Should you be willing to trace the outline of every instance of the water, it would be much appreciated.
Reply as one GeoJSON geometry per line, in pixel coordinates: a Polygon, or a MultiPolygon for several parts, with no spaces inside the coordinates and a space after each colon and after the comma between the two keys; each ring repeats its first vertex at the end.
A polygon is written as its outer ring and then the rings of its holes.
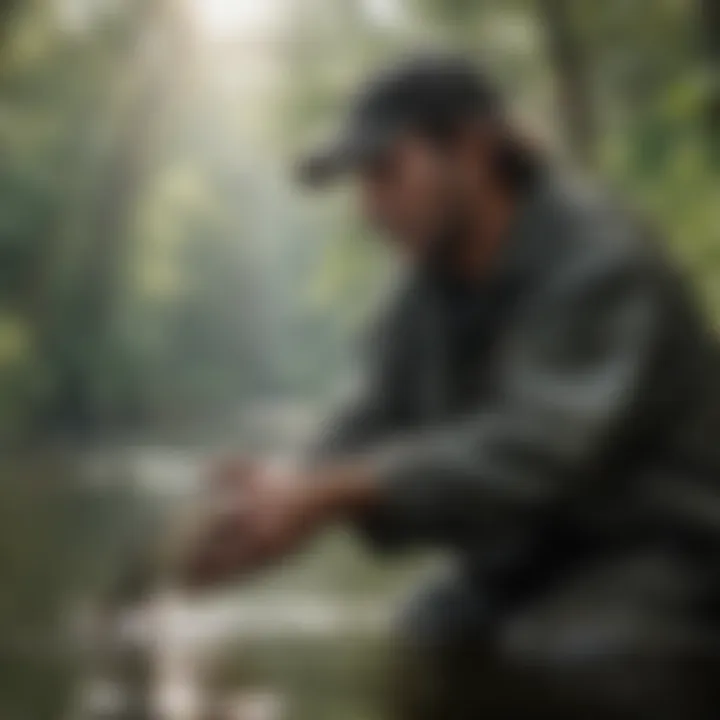
{"type": "MultiPolygon", "coordinates": [[[[193,706],[209,703],[228,715],[228,720],[323,720],[369,720],[380,715],[388,651],[388,628],[396,600],[425,562],[414,560],[382,566],[347,532],[338,532],[320,540],[299,557],[249,583],[193,600],[178,595],[124,612],[113,633],[133,652],[112,650],[119,657],[108,664],[107,657],[88,666],[79,694],[97,699],[143,695],[143,703],[163,708],[162,720],[205,720],[193,712],[193,706]]],[[[109,451],[83,458],[82,487],[96,502],[95,512],[113,496],[118,485],[132,496],[120,519],[117,498],[101,512],[114,517],[115,527],[125,539],[114,546],[113,567],[128,547],[135,546],[178,505],[192,495],[205,455],[148,447],[109,451]]]]}

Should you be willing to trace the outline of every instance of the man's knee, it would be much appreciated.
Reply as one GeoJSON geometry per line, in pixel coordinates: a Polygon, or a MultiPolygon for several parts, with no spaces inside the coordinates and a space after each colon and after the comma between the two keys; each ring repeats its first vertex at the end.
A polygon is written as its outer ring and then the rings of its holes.
{"type": "Polygon", "coordinates": [[[487,618],[482,593],[460,575],[446,575],[416,592],[401,610],[396,621],[394,637],[393,668],[390,679],[392,718],[417,720],[433,720],[450,717],[473,717],[457,704],[466,705],[470,694],[466,680],[478,670],[478,658],[486,651],[487,618]]]}
{"type": "Polygon", "coordinates": [[[447,573],[414,593],[402,607],[396,618],[394,630],[394,639],[404,647],[431,652],[461,645],[475,648],[485,643],[489,625],[487,608],[482,591],[460,573],[447,573]]]}

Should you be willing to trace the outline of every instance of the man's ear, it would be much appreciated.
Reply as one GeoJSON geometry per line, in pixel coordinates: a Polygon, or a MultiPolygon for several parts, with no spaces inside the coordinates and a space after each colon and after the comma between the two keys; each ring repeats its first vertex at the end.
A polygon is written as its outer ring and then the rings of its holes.
{"type": "Polygon", "coordinates": [[[459,129],[456,139],[456,151],[466,167],[468,173],[472,175],[476,183],[479,179],[483,184],[487,182],[491,173],[492,160],[494,144],[494,135],[491,128],[485,123],[468,122],[459,129]]]}

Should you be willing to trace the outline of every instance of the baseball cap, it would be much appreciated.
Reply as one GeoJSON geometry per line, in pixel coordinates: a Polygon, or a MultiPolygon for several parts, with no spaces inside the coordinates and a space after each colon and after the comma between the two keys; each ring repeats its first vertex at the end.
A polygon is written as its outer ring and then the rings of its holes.
{"type": "Polygon", "coordinates": [[[300,182],[312,186],[322,186],[382,155],[400,134],[407,131],[438,133],[456,126],[459,122],[475,118],[486,118],[501,114],[502,104],[499,92],[485,74],[465,57],[434,53],[411,56],[366,81],[352,100],[338,134],[304,156],[297,165],[300,182]]]}

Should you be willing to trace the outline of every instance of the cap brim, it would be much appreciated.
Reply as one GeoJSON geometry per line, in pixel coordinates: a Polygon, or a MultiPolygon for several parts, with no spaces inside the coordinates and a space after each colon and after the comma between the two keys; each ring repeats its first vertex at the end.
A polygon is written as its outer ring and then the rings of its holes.
{"type": "Polygon", "coordinates": [[[363,132],[350,134],[337,138],[310,152],[300,159],[296,168],[296,177],[302,185],[313,188],[322,188],[358,170],[380,157],[389,148],[395,133],[383,132],[363,132]]]}

